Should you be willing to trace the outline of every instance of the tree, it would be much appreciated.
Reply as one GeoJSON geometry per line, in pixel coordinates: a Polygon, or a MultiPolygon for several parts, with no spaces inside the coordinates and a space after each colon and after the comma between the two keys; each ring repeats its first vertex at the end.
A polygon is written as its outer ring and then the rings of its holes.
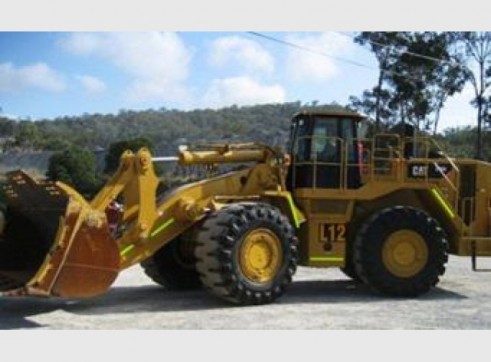
{"type": "Polygon", "coordinates": [[[0,137],[9,137],[13,136],[15,127],[15,122],[12,120],[8,118],[0,116],[0,137]]]}
{"type": "Polygon", "coordinates": [[[382,120],[383,106],[387,115],[387,97],[383,97],[388,93],[382,88],[396,59],[396,50],[404,44],[404,40],[406,33],[398,32],[362,32],[355,38],[355,42],[369,47],[377,59],[379,70],[378,80],[377,84],[370,93],[365,94],[363,102],[369,101],[372,105],[375,123],[375,131],[379,131],[382,120]],[[373,97],[373,101],[368,100],[373,97]]]}
{"type": "Polygon", "coordinates": [[[25,120],[18,123],[15,132],[15,142],[19,147],[24,148],[31,149],[36,148],[38,142],[40,138],[40,134],[39,130],[37,126],[34,122],[25,120]]]}
{"type": "Polygon", "coordinates": [[[378,127],[374,125],[378,131],[380,128],[382,119],[385,125],[390,124],[391,120],[395,118],[394,113],[390,106],[391,97],[391,93],[389,90],[380,88],[378,85],[371,90],[365,90],[360,98],[352,95],[349,99],[349,108],[357,111],[365,115],[374,120],[375,124],[378,118],[379,122],[378,127]]]}
{"type": "Polygon", "coordinates": [[[40,146],[41,144],[43,150],[52,151],[62,151],[74,145],[71,142],[65,138],[55,135],[47,134],[40,143],[40,146]]]}
{"type": "MultiPolygon", "coordinates": [[[[435,117],[433,123],[434,126],[433,131],[433,135],[436,135],[440,117],[440,113],[447,99],[456,93],[460,93],[468,80],[468,74],[461,65],[462,61],[461,56],[453,50],[450,54],[450,58],[452,62],[446,62],[441,64],[441,69],[438,70],[435,80],[439,86],[436,87],[434,95],[436,104],[435,105],[435,117]]],[[[449,41],[453,43],[452,37],[449,41]]]]}
{"type": "Polygon", "coordinates": [[[143,137],[137,138],[115,142],[110,145],[105,157],[105,164],[104,173],[111,174],[118,168],[119,164],[120,157],[124,151],[129,150],[136,152],[141,148],[146,147],[152,152],[153,150],[153,145],[151,141],[143,137]]]}
{"type": "Polygon", "coordinates": [[[483,125],[487,112],[487,105],[485,97],[487,91],[491,85],[491,32],[456,32],[452,34],[457,40],[463,44],[465,54],[467,58],[472,63],[467,62],[462,64],[467,73],[474,90],[474,98],[472,104],[476,106],[477,110],[477,137],[475,149],[475,156],[478,160],[483,158],[483,138],[482,133],[483,125]]]}
{"type": "Polygon", "coordinates": [[[402,120],[418,126],[423,125],[428,131],[433,124],[434,133],[438,124],[441,109],[448,97],[462,90],[467,79],[466,73],[458,62],[458,57],[454,50],[454,38],[448,33],[420,32],[410,34],[406,39],[404,50],[398,57],[393,67],[394,72],[389,75],[389,80],[395,91],[395,95],[393,99],[394,105],[399,109],[399,113],[402,120]]]}
{"type": "Polygon", "coordinates": [[[55,153],[49,158],[48,169],[46,174],[49,179],[54,181],[56,180],[61,181],[73,187],[80,192],[91,195],[95,193],[99,185],[96,175],[96,160],[94,154],[88,150],[77,146],[73,146],[63,151],[55,153]]]}
{"type": "Polygon", "coordinates": [[[489,96],[486,103],[486,112],[484,118],[485,127],[489,130],[490,128],[491,130],[491,96],[489,96]]]}
{"type": "Polygon", "coordinates": [[[376,130],[380,129],[381,122],[388,125],[400,122],[412,124],[418,126],[423,124],[428,130],[433,123],[435,132],[438,124],[440,111],[448,97],[462,90],[466,80],[466,74],[455,59],[457,53],[453,51],[454,38],[448,33],[422,32],[380,33],[363,32],[354,40],[363,45],[369,44],[379,64],[379,75],[377,85],[371,90],[365,91],[361,99],[350,97],[351,106],[375,117],[376,130]]]}

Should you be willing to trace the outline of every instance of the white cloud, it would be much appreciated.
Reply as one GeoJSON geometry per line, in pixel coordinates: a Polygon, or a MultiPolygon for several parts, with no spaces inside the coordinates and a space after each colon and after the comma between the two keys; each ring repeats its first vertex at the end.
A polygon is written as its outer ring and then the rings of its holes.
{"type": "Polygon", "coordinates": [[[61,44],[64,49],[72,53],[79,55],[88,55],[96,51],[102,46],[101,41],[101,37],[99,34],[89,33],[73,33],[68,37],[61,40],[61,44]]]}
{"type": "Polygon", "coordinates": [[[256,42],[237,36],[229,36],[216,39],[212,44],[210,51],[209,60],[212,65],[216,67],[221,67],[228,64],[238,65],[247,71],[259,71],[268,73],[272,73],[274,70],[274,60],[271,54],[266,49],[256,42]]]}
{"type": "MultiPolygon", "coordinates": [[[[290,48],[288,52],[287,61],[287,70],[288,74],[293,80],[300,81],[317,81],[321,82],[333,78],[339,74],[339,68],[334,59],[319,54],[306,52],[299,49],[290,48]]],[[[302,47],[307,48],[319,53],[328,54],[336,57],[340,57],[348,55],[356,50],[351,38],[331,32],[317,34],[301,34],[297,33],[289,34],[285,37],[285,40],[302,47]]]]}
{"type": "Polygon", "coordinates": [[[63,40],[62,45],[66,50],[78,55],[92,56],[101,58],[114,65],[131,77],[132,82],[127,90],[127,94],[131,100],[138,102],[153,101],[181,101],[185,99],[185,88],[183,83],[188,79],[189,69],[192,54],[177,34],[170,32],[159,33],[154,31],[147,33],[74,33],[63,40]]]}
{"type": "Polygon", "coordinates": [[[44,63],[37,63],[30,65],[18,67],[8,61],[7,63],[0,63],[0,92],[14,92],[26,89],[35,88],[53,92],[58,92],[63,91],[66,87],[63,77],[57,72],[44,63]]]}
{"type": "Polygon", "coordinates": [[[76,76],[76,78],[81,84],[87,93],[91,95],[99,94],[104,92],[108,89],[107,88],[106,84],[101,80],[99,78],[87,75],[83,75],[79,76],[76,76]]]}
{"type": "Polygon", "coordinates": [[[208,107],[216,108],[233,105],[248,105],[264,103],[277,103],[285,101],[285,90],[279,85],[263,85],[248,77],[237,77],[221,79],[215,79],[205,94],[202,100],[203,104],[208,107]]]}

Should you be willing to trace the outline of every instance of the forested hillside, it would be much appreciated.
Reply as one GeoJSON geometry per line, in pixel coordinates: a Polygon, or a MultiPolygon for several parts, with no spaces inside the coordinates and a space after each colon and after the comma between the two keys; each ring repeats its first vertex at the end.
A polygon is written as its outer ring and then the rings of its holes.
{"type": "MultiPolygon", "coordinates": [[[[95,152],[98,156],[99,168],[104,167],[103,155],[112,143],[140,137],[147,139],[153,144],[154,152],[159,155],[174,155],[179,145],[212,142],[247,142],[254,141],[283,146],[288,138],[289,126],[292,115],[304,109],[343,109],[340,105],[301,104],[300,102],[260,105],[243,107],[230,107],[217,110],[208,109],[187,111],[169,110],[165,109],[138,111],[123,110],[116,114],[86,114],[76,117],[65,117],[52,120],[42,120],[34,121],[26,120],[16,121],[0,117],[0,137],[2,152],[0,162],[3,167],[2,171],[16,167],[33,168],[45,172],[47,151],[60,151],[73,146],[78,146],[95,152]]],[[[470,126],[464,129],[448,129],[436,137],[444,143],[454,156],[472,157],[476,133],[476,129],[470,126]]],[[[488,131],[484,136],[484,154],[486,159],[491,159],[490,147],[491,141],[488,131]]]]}
{"type": "Polygon", "coordinates": [[[245,107],[230,107],[217,110],[208,109],[188,111],[168,110],[164,109],[139,111],[122,110],[117,114],[86,114],[82,116],[58,118],[53,120],[23,121],[18,122],[6,119],[0,119],[0,135],[3,139],[3,152],[17,151],[60,150],[72,145],[76,145],[94,150],[106,149],[111,143],[122,140],[143,137],[151,141],[154,146],[155,152],[161,155],[173,155],[180,144],[192,144],[208,142],[245,142],[256,141],[276,145],[283,145],[288,137],[290,117],[295,113],[305,108],[342,108],[337,105],[303,105],[299,102],[292,103],[261,105],[245,107]]]}

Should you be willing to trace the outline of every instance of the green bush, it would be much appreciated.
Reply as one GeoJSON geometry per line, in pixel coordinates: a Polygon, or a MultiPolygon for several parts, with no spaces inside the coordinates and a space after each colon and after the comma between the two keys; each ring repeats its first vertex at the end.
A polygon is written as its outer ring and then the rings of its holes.
{"type": "Polygon", "coordinates": [[[100,186],[96,173],[96,159],[94,155],[91,151],[77,146],[73,146],[60,152],[54,153],[50,158],[46,175],[51,180],[61,181],[73,187],[78,191],[84,194],[94,194],[100,186]]]}

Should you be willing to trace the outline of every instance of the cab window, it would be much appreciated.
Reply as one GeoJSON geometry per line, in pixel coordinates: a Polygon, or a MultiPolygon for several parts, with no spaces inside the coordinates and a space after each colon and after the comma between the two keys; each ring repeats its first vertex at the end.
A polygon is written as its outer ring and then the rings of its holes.
{"type": "Polygon", "coordinates": [[[313,144],[311,158],[315,159],[319,162],[334,162],[338,160],[339,149],[337,135],[337,124],[336,120],[328,119],[322,119],[316,119],[316,120],[313,132],[313,144]]]}

